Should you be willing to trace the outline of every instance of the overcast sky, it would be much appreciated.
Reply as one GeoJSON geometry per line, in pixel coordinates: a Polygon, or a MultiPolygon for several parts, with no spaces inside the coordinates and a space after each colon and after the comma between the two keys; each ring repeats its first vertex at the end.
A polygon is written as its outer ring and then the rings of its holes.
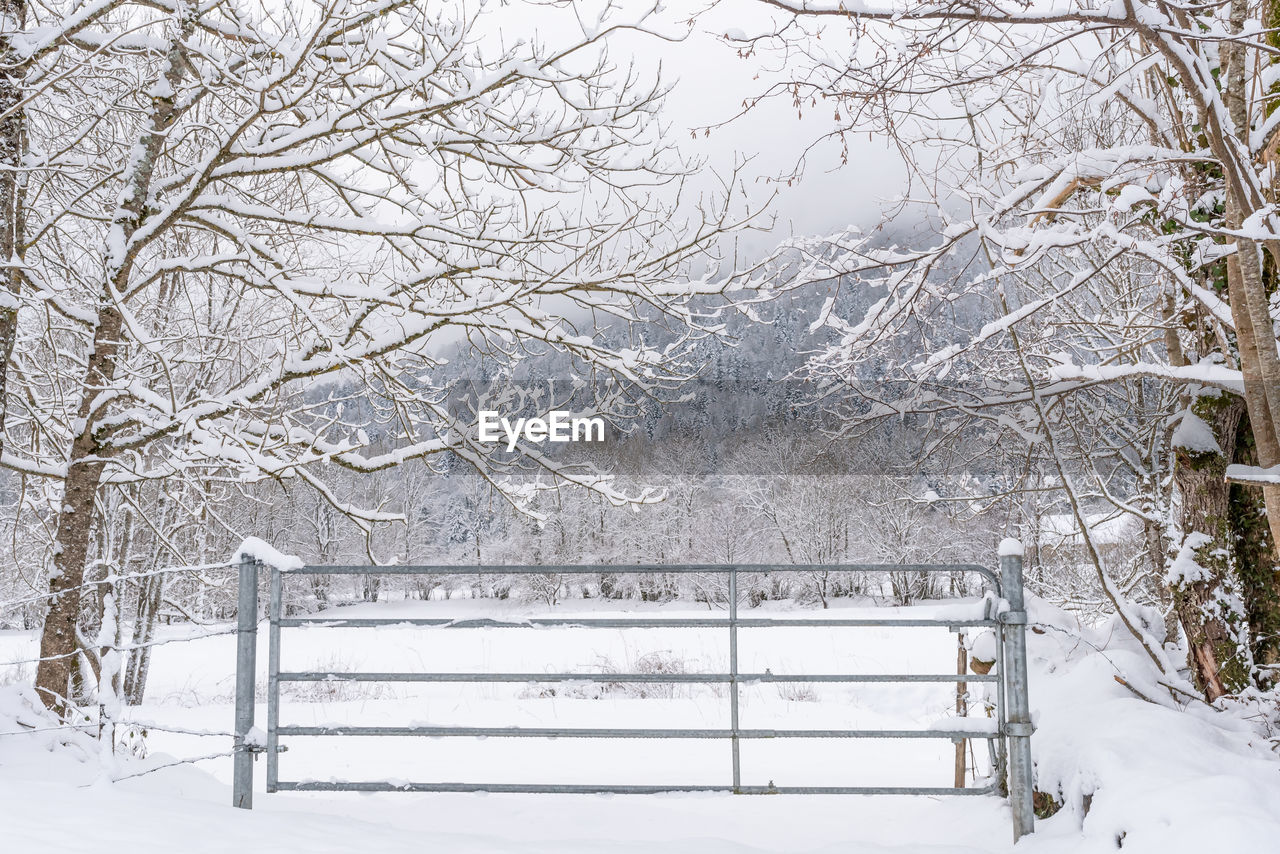
{"type": "MultiPolygon", "coordinates": [[[[736,160],[752,158],[747,170],[749,191],[759,200],[777,194],[770,209],[777,219],[771,233],[744,236],[751,255],[769,251],[781,239],[794,234],[817,235],[839,230],[850,224],[873,226],[879,221],[880,201],[903,193],[906,177],[898,155],[881,141],[863,134],[851,139],[851,162],[842,167],[838,143],[827,143],[810,152],[802,178],[788,186],[767,179],[792,173],[805,149],[831,129],[833,109],[823,104],[799,117],[787,98],[765,102],[734,121],[745,99],[757,97],[784,74],[783,63],[775,56],[755,56],[744,60],[724,38],[726,32],[766,33],[778,13],[753,0],[670,0],[644,24],[679,41],[668,41],[642,33],[614,33],[608,46],[613,61],[622,67],[632,62],[649,73],[661,68],[661,79],[672,87],[663,114],[682,151],[723,175],[731,172],[736,160]],[[691,131],[712,126],[709,136],[691,137],[691,131]]],[[[554,43],[581,35],[576,20],[593,22],[603,11],[608,21],[634,20],[652,6],[653,0],[575,0],[574,10],[512,4],[491,11],[506,37],[532,28],[540,41],[554,43]]]]}
{"type": "MultiPolygon", "coordinates": [[[[706,137],[690,140],[688,130],[730,119],[740,110],[743,100],[760,94],[770,83],[780,78],[777,57],[741,58],[722,36],[727,31],[764,32],[772,15],[753,0],[723,0],[698,16],[684,41],[664,47],[663,74],[674,86],[668,100],[668,116],[691,152],[704,157],[718,170],[731,170],[735,156],[752,155],[751,171],[762,177],[790,173],[806,148],[832,128],[832,111],[826,105],[807,111],[801,120],[787,99],[776,99],[764,103],[706,137]]],[[[850,224],[873,225],[879,220],[880,200],[902,193],[906,177],[898,155],[881,141],[862,134],[853,139],[849,165],[841,166],[839,145],[829,142],[810,152],[801,179],[790,186],[760,182],[762,196],[775,189],[779,192],[773,207],[778,220],[769,242],[791,234],[824,234],[850,224]]],[[[691,11],[705,9],[708,3],[676,0],[660,14],[668,23],[687,19],[691,11]]]]}

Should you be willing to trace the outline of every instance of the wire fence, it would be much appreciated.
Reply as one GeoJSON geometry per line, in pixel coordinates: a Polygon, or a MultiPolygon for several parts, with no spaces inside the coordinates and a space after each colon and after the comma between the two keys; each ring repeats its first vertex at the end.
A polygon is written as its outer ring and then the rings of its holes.
{"type": "MultiPolygon", "coordinates": [[[[133,624],[128,637],[99,644],[86,639],[95,632],[82,632],[75,650],[57,654],[40,654],[38,647],[29,655],[10,655],[0,658],[0,685],[33,681],[32,669],[44,662],[75,658],[90,662],[89,673],[81,672],[82,691],[41,692],[64,705],[60,717],[40,707],[34,697],[28,718],[42,723],[30,724],[12,716],[5,720],[12,725],[0,728],[0,740],[63,733],[96,745],[101,756],[113,756],[121,739],[130,740],[136,756],[146,755],[145,735],[161,732],[205,739],[233,740],[235,734],[228,730],[187,728],[110,712],[119,698],[121,671],[109,676],[116,684],[103,683],[101,661],[108,652],[114,652],[124,660],[137,652],[237,634],[233,623],[213,622],[203,623],[192,620],[183,625],[207,627],[207,630],[154,636],[155,625],[139,639],[139,625],[133,624]]],[[[88,597],[105,589],[119,589],[128,582],[140,586],[155,579],[189,576],[220,571],[226,574],[226,580],[234,579],[234,571],[224,562],[173,565],[126,573],[108,573],[54,593],[46,591],[0,600],[0,615],[15,613],[28,606],[45,605],[61,597],[78,596],[88,604],[98,604],[88,597]]],[[[114,763],[105,762],[103,769],[116,781],[135,778],[168,768],[232,757],[233,749],[174,758],[148,768],[121,773],[114,763]]],[[[40,643],[36,632],[28,638],[10,635],[7,643],[40,643]]],[[[215,580],[203,577],[201,583],[218,587],[215,580]]]]}

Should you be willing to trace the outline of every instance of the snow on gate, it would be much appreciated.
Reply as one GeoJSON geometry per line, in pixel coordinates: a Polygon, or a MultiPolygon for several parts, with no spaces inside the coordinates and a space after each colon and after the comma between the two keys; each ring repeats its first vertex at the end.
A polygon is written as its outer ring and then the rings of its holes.
{"type": "Polygon", "coordinates": [[[302,566],[282,561],[273,566],[246,557],[239,565],[240,580],[233,806],[251,808],[253,755],[266,753],[266,791],[606,793],[637,794],[696,791],[747,794],[885,794],[972,795],[1002,794],[1006,778],[1013,808],[1015,839],[1032,830],[1030,737],[1020,550],[1010,540],[1002,544],[1000,575],[978,565],[863,564],[816,566],[682,565],[464,566],[302,566]],[[299,738],[566,739],[726,741],[725,781],[640,784],[605,780],[591,783],[529,782],[280,779],[281,738],[299,738]],[[281,670],[282,629],[327,628],[423,627],[438,630],[513,629],[699,629],[725,633],[728,667],[722,672],[532,672],[316,669],[281,670]],[[280,718],[281,683],[438,683],[559,685],[588,683],[688,685],[722,689],[728,714],[727,726],[484,726],[434,723],[281,725],[280,718]],[[727,578],[727,601],[724,616],[540,616],[505,619],[482,616],[283,616],[283,584],[295,575],[500,575],[585,575],[650,573],[715,575],[727,578]],[[739,667],[740,630],[795,628],[873,628],[989,629],[996,642],[996,664],[990,673],[796,673],[752,672],[739,667]],[[798,740],[910,739],[986,742],[993,772],[981,786],[833,785],[775,785],[773,781],[743,780],[741,753],[744,742],[798,740]],[[979,603],[929,617],[741,617],[738,608],[738,575],[773,571],[975,573],[989,592],[979,603]],[[991,718],[954,717],[925,728],[757,728],[741,726],[742,687],[769,683],[784,686],[869,683],[990,683],[994,690],[991,718]],[[258,577],[263,569],[270,572],[266,734],[254,727],[256,624],[258,577]]]}

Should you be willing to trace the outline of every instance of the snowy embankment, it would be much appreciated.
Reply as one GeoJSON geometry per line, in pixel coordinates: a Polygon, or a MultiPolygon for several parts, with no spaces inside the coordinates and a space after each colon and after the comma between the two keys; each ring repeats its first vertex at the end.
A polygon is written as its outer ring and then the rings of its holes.
{"type": "MultiPolygon", "coordinates": [[[[678,795],[644,796],[257,794],[254,812],[233,811],[229,803],[230,758],[162,768],[176,758],[227,752],[230,728],[233,639],[218,627],[175,629],[172,636],[211,635],[157,648],[148,703],[128,717],[179,732],[150,729],[147,759],[121,758],[106,768],[91,736],[55,727],[21,687],[0,688],[0,800],[6,850],[173,852],[296,852],[377,851],[521,852],[1002,851],[1012,849],[1007,804],[995,798],[678,795]]],[[[1268,850],[1280,836],[1280,764],[1263,735],[1241,717],[1138,700],[1115,676],[1154,696],[1146,660],[1110,628],[1082,631],[1058,611],[1034,603],[1031,672],[1038,785],[1065,803],[1016,849],[1030,852],[1268,850]]],[[[402,739],[292,739],[281,763],[282,779],[384,779],[571,782],[723,782],[728,772],[727,743],[402,739]]],[[[284,669],[618,671],[645,667],[711,671],[724,668],[722,630],[443,630],[397,628],[285,630],[284,669]]],[[[723,689],[709,686],[643,687],[642,693],[572,682],[558,685],[297,685],[284,697],[282,719],[288,723],[416,723],[545,726],[724,726],[729,708],[723,689]]],[[[943,630],[784,628],[741,633],[742,670],[785,672],[947,672],[954,667],[955,639],[943,630]]],[[[743,782],[950,785],[952,751],[949,741],[795,742],[776,740],[743,746],[743,782]]],[[[743,726],[929,728],[952,711],[947,685],[750,685],[743,689],[743,726]]],[[[356,606],[343,614],[494,613],[496,603],[457,601],[356,606]]],[[[0,634],[0,661],[28,658],[35,641],[27,633],[0,634]]],[[[699,613],[686,606],[645,607],[672,616],[699,613]]],[[[557,615],[582,612],[587,602],[556,608],[557,615]]],[[[503,604],[503,616],[539,610],[503,604]]],[[[910,609],[934,615],[945,605],[910,609]]]]}

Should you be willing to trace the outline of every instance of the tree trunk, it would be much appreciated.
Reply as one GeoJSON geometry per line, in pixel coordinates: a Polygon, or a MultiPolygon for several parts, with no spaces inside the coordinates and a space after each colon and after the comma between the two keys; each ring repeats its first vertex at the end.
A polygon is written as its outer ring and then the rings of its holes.
{"type": "Polygon", "coordinates": [[[131,706],[139,705],[143,702],[151,655],[151,643],[154,637],[163,595],[164,575],[158,574],[145,579],[139,590],[132,646],[129,657],[123,688],[125,702],[131,706]]]}
{"type": "Polygon", "coordinates": [[[93,342],[80,385],[81,398],[75,423],[79,431],[72,442],[64,483],[64,493],[54,539],[54,565],[49,580],[50,604],[41,638],[41,652],[35,687],[45,705],[63,715],[69,712],[71,673],[79,647],[76,629],[80,613],[86,556],[94,517],[95,500],[105,467],[96,427],[110,396],[104,393],[112,386],[122,345],[123,316],[115,301],[126,290],[136,250],[129,248],[129,242],[141,224],[161,146],[175,116],[174,94],[188,65],[183,44],[190,34],[194,19],[186,18],[171,44],[163,74],[167,84],[151,97],[150,114],[125,169],[119,207],[108,230],[108,245],[102,247],[104,269],[93,342]]]}
{"type": "Polygon", "coordinates": [[[42,633],[36,689],[47,706],[63,714],[68,713],[72,694],[70,687],[78,650],[77,625],[80,616],[86,560],[94,514],[94,504],[104,466],[97,456],[98,444],[94,434],[93,403],[96,397],[94,390],[104,388],[112,381],[122,322],[120,313],[111,307],[101,312],[93,353],[89,359],[78,418],[84,426],[73,443],[64,485],[64,492],[55,535],[54,564],[49,583],[50,603],[42,633]]]}
{"type": "Polygon", "coordinates": [[[1197,398],[1189,412],[1204,421],[1212,431],[1223,453],[1177,449],[1175,480],[1180,497],[1180,527],[1184,535],[1179,564],[1183,572],[1170,580],[1175,610],[1188,642],[1189,662],[1197,685],[1211,701],[1248,686],[1252,668],[1248,645],[1241,637],[1245,630],[1242,617],[1232,605],[1240,588],[1236,568],[1229,485],[1224,480],[1225,466],[1233,454],[1238,425],[1246,407],[1237,397],[1222,394],[1197,398]],[[1192,569],[1188,561],[1200,568],[1192,569]]]}
{"type": "Polygon", "coordinates": [[[152,648],[150,644],[154,637],[163,598],[166,576],[155,571],[160,567],[166,547],[160,536],[170,534],[174,502],[166,499],[168,494],[160,490],[160,517],[155,522],[156,535],[145,565],[148,575],[141,579],[138,589],[131,647],[127,663],[123,690],[125,701],[130,706],[141,705],[144,696],[152,648]]]}
{"type": "MultiPolygon", "coordinates": [[[[1280,356],[1277,352],[1260,249],[1256,241],[1239,238],[1236,251],[1227,262],[1229,302],[1236,331],[1244,384],[1244,394],[1259,463],[1266,468],[1280,464],[1280,435],[1274,417],[1280,413],[1280,356]]],[[[1223,130],[1221,139],[1216,133],[1210,143],[1224,165],[1233,163],[1241,145],[1247,148],[1249,127],[1247,57],[1243,45],[1226,43],[1222,50],[1226,75],[1222,96],[1239,139],[1233,141],[1223,130]]],[[[1255,213],[1265,200],[1246,198],[1237,187],[1244,185],[1228,180],[1226,184],[1226,218],[1228,227],[1240,229],[1247,218],[1255,213]]],[[[1262,490],[1274,544],[1280,544],[1280,485],[1267,485],[1262,490]]],[[[1234,33],[1242,30],[1247,10],[1246,0],[1231,0],[1231,28],[1234,33]]]]}
{"type": "MultiPolygon", "coordinates": [[[[1229,493],[1231,525],[1234,538],[1234,553],[1240,585],[1240,591],[1249,628],[1249,639],[1255,668],[1259,668],[1257,679],[1259,687],[1267,688],[1275,684],[1280,674],[1276,669],[1280,662],[1280,571],[1267,518],[1263,496],[1255,487],[1243,484],[1231,484],[1229,493]]],[[[1248,417],[1240,419],[1233,461],[1244,465],[1257,465],[1257,458],[1248,417]]]]}
{"type": "MultiPolygon", "coordinates": [[[[25,145],[24,110],[21,106],[24,92],[22,82],[26,66],[14,49],[13,38],[26,27],[26,0],[0,0],[0,17],[10,35],[0,38],[0,65],[5,71],[0,77],[0,120],[0,262],[10,265],[21,260],[25,218],[23,200],[24,176],[21,169],[25,145]]],[[[3,275],[3,288],[0,292],[0,453],[3,453],[7,406],[7,370],[16,340],[21,274],[14,266],[8,266],[3,275]]]]}

